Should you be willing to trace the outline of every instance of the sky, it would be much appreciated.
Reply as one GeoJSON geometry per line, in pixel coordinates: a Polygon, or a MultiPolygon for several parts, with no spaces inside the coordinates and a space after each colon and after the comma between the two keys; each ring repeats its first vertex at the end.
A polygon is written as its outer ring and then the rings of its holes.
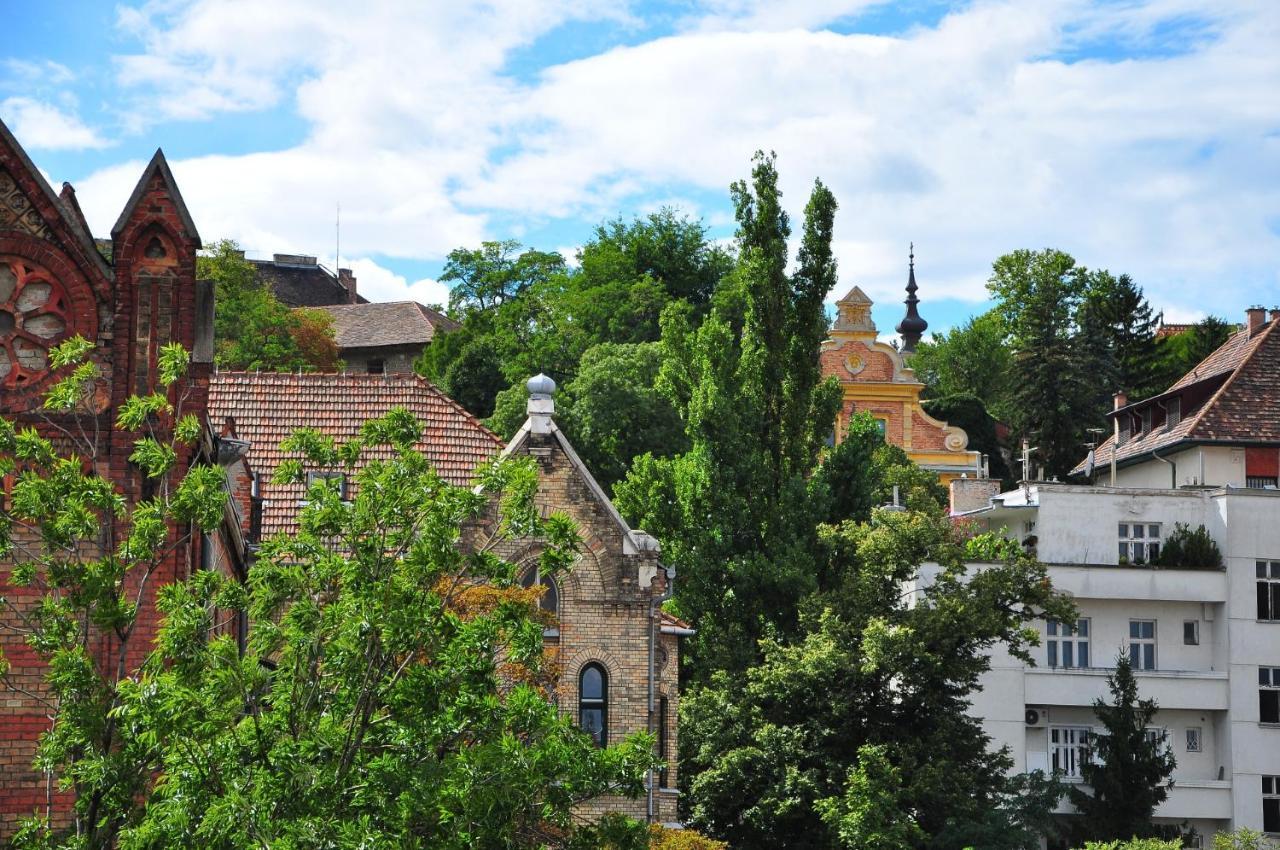
{"type": "Polygon", "coordinates": [[[1086,266],[1130,274],[1169,322],[1215,314],[1237,320],[1249,304],[1280,304],[1280,0],[652,0],[129,0],[0,0],[0,115],[54,185],[71,181],[95,234],[106,236],[155,148],[162,147],[205,242],[232,237],[254,257],[298,252],[355,269],[362,293],[374,300],[445,301],[448,289],[437,281],[449,250],[501,238],[572,256],[599,223],[673,206],[705,223],[714,239],[733,238],[728,185],[748,175],[754,150],[776,151],[786,207],[798,227],[814,179],[827,183],[841,204],[834,237],[841,278],[830,302],[857,284],[877,303],[873,315],[885,336],[902,314],[909,242],[914,243],[922,313],[934,330],[944,330],[985,309],[991,261],[1015,248],[1060,248],[1086,266]]]}

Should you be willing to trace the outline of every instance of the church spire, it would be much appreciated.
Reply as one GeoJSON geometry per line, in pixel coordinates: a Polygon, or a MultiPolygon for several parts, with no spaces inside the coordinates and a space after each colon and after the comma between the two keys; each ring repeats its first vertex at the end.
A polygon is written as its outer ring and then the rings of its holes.
{"type": "Polygon", "coordinates": [[[908,296],[904,302],[907,306],[906,314],[896,327],[896,331],[900,334],[903,342],[903,352],[908,353],[914,351],[929,323],[919,316],[917,309],[919,301],[916,295],[918,289],[914,272],[914,246],[911,242],[909,258],[909,276],[906,288],[908,296]]]}

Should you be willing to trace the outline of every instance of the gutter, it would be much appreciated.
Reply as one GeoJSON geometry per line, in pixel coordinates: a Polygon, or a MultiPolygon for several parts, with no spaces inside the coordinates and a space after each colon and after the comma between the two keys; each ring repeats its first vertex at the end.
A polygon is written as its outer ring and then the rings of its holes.
{"type": "MultiPolygon", "coordinates": [[[[666,581],[666,588],[661,596],[650,600],[649,609],[648,662],[647,700],[648,726],[653,730],[655,709],[655,670],[656,636],[660,631],[666,633],[666,628],[660,626],[660,611],[662,604],[672,598],[674,591],[675,567],[665,565],[666,581]]],[[[647,823],[654,823],[655,807],[654,791],[655,773],[652,767],[648,770],[647,783],[647,823]]],[[[693,630],[681,630],[691,633],[693,630]]]]}
{"type": "Polygon", "coordinates": [[[1171,470],[1171,489],[1177,489],[1177,464],[1159,455],[1158,450],[1153,448],[1151,451],[1152,456],[1157,460],[1170,466],[1171,470]]]}

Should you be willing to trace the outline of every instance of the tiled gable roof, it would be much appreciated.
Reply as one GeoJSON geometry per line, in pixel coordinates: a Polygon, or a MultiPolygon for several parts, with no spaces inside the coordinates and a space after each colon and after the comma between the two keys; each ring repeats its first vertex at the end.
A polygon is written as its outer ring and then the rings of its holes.
{"type": "Polygon", "coordinates": [[[229,418],[234,421],[236,436],[251,443],[247,459],[262,477],[264,502],[262,526],[263,535],[293,529],[304,485],[275,486],[267,483],[286,454],[278,447],[295,430],[305,425],[341,441],[355,436],[364,422],[384,414],[394,407],[405,407],[423,423],[425,429],[417,448],[429,458],[441,476],[454,485],[468,485],[477,466],[496,456],[504,447],[501,439],[428,381],[414,374],[373,375],[219,372],[211,378],[209,402],[209,417],[217,428],[229,418]]]}
{"type": "Polygon", "coordinates": [[[457,328],[459,324],[435,311],[414,301],[329,305],[319,307],[333,317],[336,343],[340,349],[359,348],[430,343],[437,332],[446,332],[457,328]]]}
{"type": "MultiPolygon", "coordinates": [[[[1183,416],[1172,428],[1162,425],[1127,440],[1114,452],[1118,463],[1137,459],[1182,443],[1237,443],[1280,442],[1280,318],[1270,322],[1251,334],[1247,328],[1238,332],[1157,398],[1164,400],[1180,395],[1180,391],[1194,392],[1198,385],[1212,388],[1212,393],[1196,410],[1183,410],[1183,416]]],[[[1115,441],[1113,434],[1095,450],[1095,467],[1110,464],[1115,441]]],[[[1071,472],[1079,475],[1085,471],[1086,464],[1083,460],[1071,472]]]]}

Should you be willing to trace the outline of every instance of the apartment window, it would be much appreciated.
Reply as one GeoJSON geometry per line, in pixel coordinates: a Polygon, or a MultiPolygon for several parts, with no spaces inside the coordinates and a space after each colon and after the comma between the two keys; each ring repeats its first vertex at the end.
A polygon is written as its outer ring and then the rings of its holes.
{"type": "Polygon", "coordinates": [[[382,359],[371,359],[367,361],[367,374],[385,374],[385,361],[382,359]]]}
{"type": "Polygon", "coordinates": [[[1280,621],[1280,561],[1266,561],[1260,560],[1256,562],[1257,590],[1257,620],[1267,620],[1280,621]]]}
{"type": "Polygon", "coordinates": [[[608,677],[602,666],[593,662],[583,667],[579,679],[579,726],[591,735],[597,747],[605,747],[607,743],[608,699],[608,677]]]}
{"type": "Polygon", "coordinates": [[[1184,623],[1184,645],[1199,645],[1199,620],[1186,620],[1184,623]]]}
{"type": "Polygon", "coordinates": [[[1259,699],[1260,723],[1280,724],[1280,667],[1275,668],[1259,667],[1259,699]]]}
{"type": "Polygon", "coordinates": [[[1047,638],[1046,643],[1048,667],[1085,668],[1090,666],[1090,620],[1084,617],[1074,624],[1061,623],[1054,619],[1048,619],[1046,625],[1047,638]]]}
{"type": "Polygon", "coordinates": [[[1156,670],[1156,620],[1131,620],[1129,626],[1129,657],[1133,670],[1156,670]]]}
{"type": "Polygon", "coordinates": [[[539,567],[535,566],[526,572],[521,581],[521,587],[530,588],[540,584],[544,589],[543,593],[539,600],[539,607],[543,610],[558,615],[558,588],[552,577],[541,575],[539,567]]]}
{"type": "Polygon", "coordinates": [[[1135,564],[1153,563],[1159,555],[1161,525],[1157,523],[1118,523],[1118,553],[1122,562],[1126,561],[1135,564]]]}
{"type": "Polygon", "coordinates": [[[306,484],[308,491],[316,482],[324,482],[338,491],[342,500],[346,501],[348,498],[345,473],[333,471],[311,471],[307,473],[306,484]]]}
{"type": "Polygon", "coordinates": [[[1089,748],[1092,731],[1089,727],[1056,726],[1050,728],[1051,765],[1053,772],[1067,777],[1078,778],[1082,777],[1082,766],[1089,757],[1089,748]]]}
{"type": "Polygon", "coordinates": [[[1185,748],[1187,752],[1202,752],[1202,727],[1188,727],[1186,730],[1186,744],[1185,748]]]}
{"type": "Polygon", "coordinates": [[[668,717],[669,705],[667,696],[661,696],[658,701],[658,725],[657,734],[658,756],[661,763],[659,770],[659,782],[661,788],[669,788],[669,769],[668,717]]]}
{"type": "Polygon", "coordinates": [[[1262,776],[1263,831],[1267,833],[1280,833],[1280,776],[1262,776]]]}
{"type": "Polygon", "coordinates": [[[1146,741],[1155,746],[1162,752],[1166,752],[1170,751],[1171,747],[1168,737],[1168,732],[1166,728],[1160,727],[1148,727],[1144,729],[1146,741]]]}

